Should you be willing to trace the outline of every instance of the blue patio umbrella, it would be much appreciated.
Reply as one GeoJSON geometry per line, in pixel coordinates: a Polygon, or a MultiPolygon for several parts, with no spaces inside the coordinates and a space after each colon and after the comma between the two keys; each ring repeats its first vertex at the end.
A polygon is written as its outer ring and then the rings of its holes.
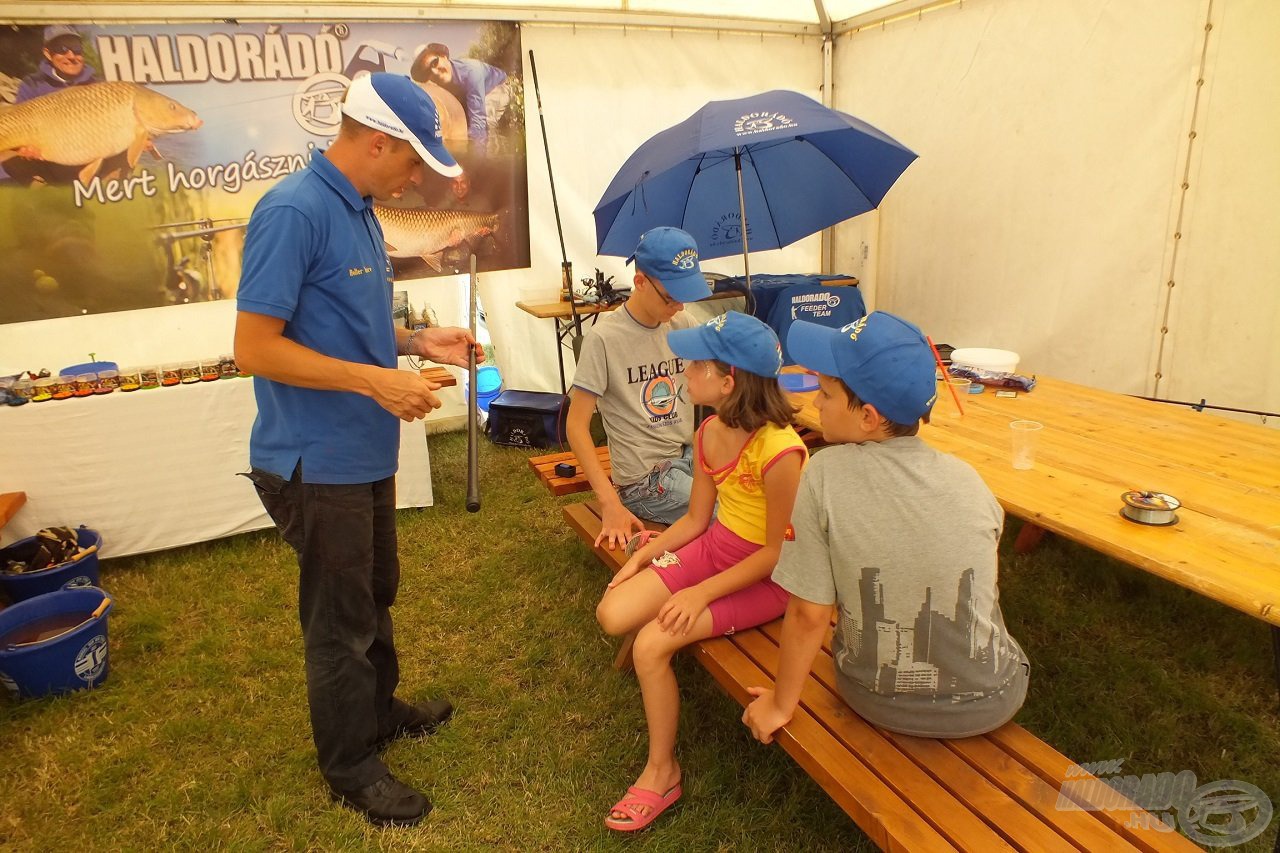
{"type": "Polygon", "coordinates": [[[739,99],[710,102],[684,121],[643,142],[616,174],[594,210],[599,254],[629,257],[643,231],[662,225],[681,227],[693,235],[705,260],[742,252],[745,265],[748,251],[781,248],[832,225],[876,208],[892,185],[917,155],[883,132],[853,116],[829,108],[798,92],[775,90],[739,99]]]}

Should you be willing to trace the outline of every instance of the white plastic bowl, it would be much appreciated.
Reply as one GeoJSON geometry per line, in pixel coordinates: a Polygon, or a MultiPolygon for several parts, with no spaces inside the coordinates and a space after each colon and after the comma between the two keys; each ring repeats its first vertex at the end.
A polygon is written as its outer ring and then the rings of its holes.
{"type": "Polygon", "coordinates": [[[991,371],[1009,373],[1015,372],[1019,362],[1019,353],[1005,350],[986,348],[961,348],[953,351],[951,355],[952,363],[991,371]]]}

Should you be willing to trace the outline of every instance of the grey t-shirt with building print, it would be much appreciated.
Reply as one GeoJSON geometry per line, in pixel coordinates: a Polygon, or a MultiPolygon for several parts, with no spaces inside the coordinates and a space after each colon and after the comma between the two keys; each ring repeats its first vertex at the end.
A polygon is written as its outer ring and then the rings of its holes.
{"type": "Polygon", "coordinates": [[[683,360],[673,354],[666,340],[668,330],[689,328],[694,324],[681,312],[668,324],[648,328],[635,319],[625,305],[601,318],[585,335],[572,385],[595,395],[608,441],[613,483],[620,487],[640,481],[659,463],[680,456],[684,447],[692,441],[693,413],[685,388],[683,360]]]}
{"type": "Polygon", "coordinates": [[[818,604],[839,603],[839,619],[832,646],[840,692],[853,709],[874,724],[908,734],[933,737],[962,737],[993,730],[1012,718],[1025,698],[1030,667],[1024,653],[1006,629],[998,603],[997,552],[1004,512],[978,474],[964,461],[929,447],[916,435],[857,445],[836,445],[815,454],[803,475],[792,517],[796,540],[785,542],[772,578],[793,595],[818,604]]]}

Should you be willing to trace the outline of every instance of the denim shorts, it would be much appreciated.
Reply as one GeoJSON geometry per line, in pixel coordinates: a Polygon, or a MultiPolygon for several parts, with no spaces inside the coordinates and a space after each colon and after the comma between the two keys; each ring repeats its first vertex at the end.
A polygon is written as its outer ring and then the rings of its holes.
{"type": "Polygon", "coordinates": [[[685,445],[681,456],[661,463],[653,468],[646,478],[618,489],[619,497],[625,507],[641,519],[667,524],[675,523],[687,510],[692,486],[692,446],[685,445]]]}

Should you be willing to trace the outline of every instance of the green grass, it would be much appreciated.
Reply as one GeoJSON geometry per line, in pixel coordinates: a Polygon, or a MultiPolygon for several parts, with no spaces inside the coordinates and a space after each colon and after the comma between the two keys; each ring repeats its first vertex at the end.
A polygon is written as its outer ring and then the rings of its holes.
{"type": "MultiPolygon", "coordinates": [[[[644,722],[635,680],[610,668],[614,645],[594,624],[593,609],[605,581],[604,570],[564,526],[557,500],[536,483],[521,451],[483,446],[483,511],[464,512],[465,438],[456,434],[431,437],[436,507],[399,513],[403,581],[395,614],[404,696],[448,695],[459,708],[454,720],[431,739],[395,744],[385,756],[397,775],[429,792],[437,808],[419,828],[379,830],[327,800],[314,760],[305,705],[294,557],[272,530],[143,557],[103,561],[102,583],[118,601],[111,617],[110,679],[102,689],[62,698],[0,703],[0,757],[6,772],[0,798],[0,846],[11,849],[149,850],[157,847],[259,849],[551,850],[873,850],[843,812],[778,747],[760,748],[737,721],[741,710],[687,657],[677,660],[684,698],[679,756],[686,771],[686,797],[671,815],[637,838],[617,837],[601,826],[603,815],[644,764],[644,722]]],[[[1007,623],[1033,660],[1031,691],[1019,721],[1076,761],[1126,758],[1125,772],[1194,771],[1201,782],[1247,780],[1280,800],[1280,732],[1268,633],[1264,624],[1061,540],[1048,539],[1032,556],[1008,551],[1018,523],[1009,522],[1002,565],[1002,603],[1007,623]]],[[[1271,850],[1273,828],[1248,849],[1271,850]]]]}

